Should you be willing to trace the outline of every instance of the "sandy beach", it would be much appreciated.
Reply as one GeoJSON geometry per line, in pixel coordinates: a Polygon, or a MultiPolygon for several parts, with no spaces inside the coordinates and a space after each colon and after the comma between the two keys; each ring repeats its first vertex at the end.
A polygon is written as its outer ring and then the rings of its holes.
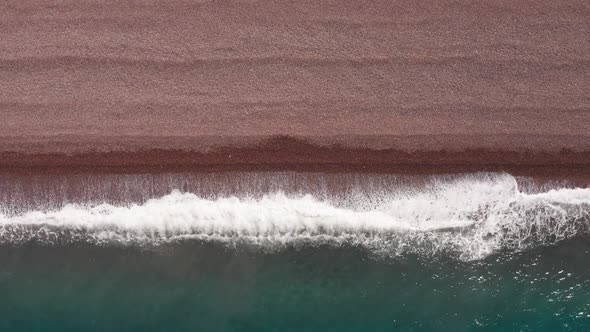
{"type": "Polygon", "coordinates": [[[394,172],[434,172],[505,171],[524,175],[545,174],[587,177],[590,161],[590,55],[590,7],[586,1],[491,1],[475,4],[470,1],[250,1],[228,2],[198,1],[4,1],[0,6],[0,111],[0,173],[148,172],[239,169],[339,170],[394,172]]]}

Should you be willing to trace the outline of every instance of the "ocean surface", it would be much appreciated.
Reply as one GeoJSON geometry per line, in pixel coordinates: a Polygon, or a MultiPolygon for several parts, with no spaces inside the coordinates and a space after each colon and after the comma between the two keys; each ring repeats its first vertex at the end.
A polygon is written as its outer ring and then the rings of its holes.
{"type": "Polygon", "coordinates": [[[0,176],[0,331],[590,331],[590,188],[580,188],[564,181],[542,181],[499,173],[483,173],[452,176],[405,176],[378,174],[260,173],[224,173],[137,175],[0,176]]]}

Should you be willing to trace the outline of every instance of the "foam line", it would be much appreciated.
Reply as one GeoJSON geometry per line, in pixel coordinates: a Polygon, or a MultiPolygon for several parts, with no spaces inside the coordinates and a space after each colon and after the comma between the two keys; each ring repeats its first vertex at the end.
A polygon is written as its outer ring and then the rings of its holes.
{"type": "Polygon", "coordinates": [[[424,191],[391,194],[379,193],[375,199],[344,206],[328,201],[317,200],[313,196],[291,197],[281,193],[270,194],[258,199],[229,197],[212,200],[201,198],[191,193],[173,192],[160,198],[150,200],[141,205],[117,206],[106,204],[92,206],[80,205],[68,205],[56,211],[30,211],[16,216],[0,215],[0,242],[4,244],[20,244],[31,241],[49,244],[79,241],[105,245],[115,244],[156,246],[181,239],[191,238],[235,244],[244,243],[254,244],[265,250],[275,250],[287,245],[304,242],[309,245],[326,244],[347,244],[360,245],[381,254],[398,255],[410,252],[431,255],[446,251],[463,259],[479,259],[503,249],[521,250],[531,246],[552,243],[587,232],[590,219],[590,189],[554,189],[543,193],[527,194],[519,191],[515,178],[505,174],[484,177],[470,176],[449,182],[436,183],[424,191]]]}

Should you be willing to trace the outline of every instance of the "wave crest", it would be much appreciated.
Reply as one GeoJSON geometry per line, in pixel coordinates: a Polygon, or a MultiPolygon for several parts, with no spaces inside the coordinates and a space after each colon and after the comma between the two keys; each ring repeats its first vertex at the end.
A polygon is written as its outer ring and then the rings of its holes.
{"type": "Polygon", "coordinates": [[[588,233],[590,220],[590,188],[576,189],[557,188],[546,192],[528,194],[520,191],[514,177],[505,174],[482,176],[473,175],[447,182],[436,182],[426,189],[418,191],[376,193],[371,197],[344,204],[326,200],[319,200],[310,195],[295,197],[279,193],[270,194],[257,199],[230,197],[215,199],[204,199],[194,194],[174,191],[168,195],[137,205],[120,206],[108,204],[90,205],[71,204],[54,211],[39,210],[13,216],[0,214],[0,244],[17,245],[33,241],[45,244],[89,243],[97,245],[129,245],[152,246],[188,239],[222,242],[229,245],[250,244],[265,250],[277,250],[289,245],[350,245],[361,246],[379,254],[394,256],[409,253],[432,255],[444,252],[465,260],[480,259],[504,249],[521,250],[534,246],[553,243],[578,235],[588,233]]]}

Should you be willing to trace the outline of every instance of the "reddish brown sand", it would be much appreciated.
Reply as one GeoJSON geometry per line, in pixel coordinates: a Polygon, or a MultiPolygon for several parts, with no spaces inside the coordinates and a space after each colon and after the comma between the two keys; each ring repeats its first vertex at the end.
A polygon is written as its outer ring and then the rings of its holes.
{"type": "Polygon", "coordinates": [[[336,170],[403,172],[455,172],[485,170],[502,170],[525,175],[559,175],[590,179],[590,3],[586,0],[482,1],[462,0],[414,1],[308,0],[288,1],[114,0],[7,0],[0,3],[0,172],[143,172],[148,171],[250,169],[336,170]]]}

